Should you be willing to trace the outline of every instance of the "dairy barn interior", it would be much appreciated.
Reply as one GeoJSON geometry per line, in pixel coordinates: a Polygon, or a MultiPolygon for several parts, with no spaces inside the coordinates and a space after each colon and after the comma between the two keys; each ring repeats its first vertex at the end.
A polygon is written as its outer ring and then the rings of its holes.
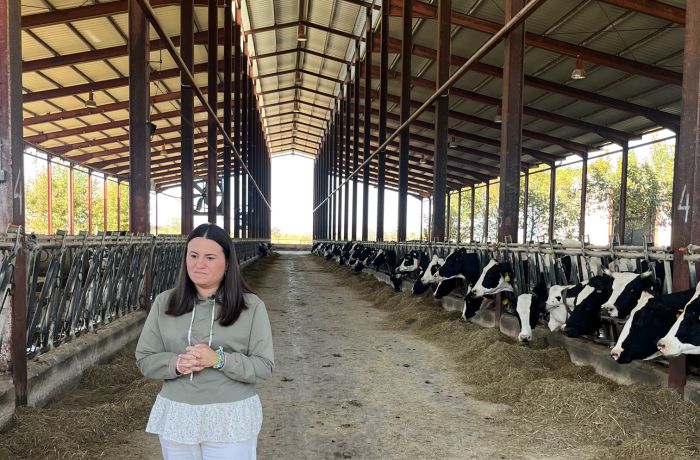
{"type": "Polygon", "coordinates": [[[700,2],[679,0],[0,0],[0,347],[0,458],[161,458],[158,438],[143,431],[160,383],[141,376],[134,363],[134,347],[153,299],[175,283],[189,232],[200,222],[217,222],[233,239],[244,277],[266,305],[273,333],[276,367],[272,378],[258,387],[265,415],[257,449],[259,458],[456,458],[503,459],[581,458],[690,459],[700,456],[700,295],[696,290],[700,239],[700,2]],[[274,236],[273,170],[280,157],[313,164],[312,181],[289,179],[280,194],[295,196],[308,189],[313,202],[300,204],[294,219],[310,223],[308,239],[290,244],[274,236]],[[174,226],[157,221],[165,209],[177,218],[174,226]]]}

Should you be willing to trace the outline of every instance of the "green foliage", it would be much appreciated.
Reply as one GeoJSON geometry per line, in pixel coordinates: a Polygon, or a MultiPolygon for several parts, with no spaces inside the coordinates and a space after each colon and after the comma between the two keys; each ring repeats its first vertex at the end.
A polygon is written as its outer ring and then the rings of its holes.
{"type": "MultiPolygon", "coordinates": [[[[42,234],[48,234],[48,171],[45,167],[33,175],[25,184],[26,196],[26,225],[27,231],[42,234]]],[[[51,189],[52,233],[59,229],[69,230],[70,226],[69,217],[69,193],[70,171],[68,167],[57,164],[52,164],[51,179],[51,189]]],[[[73,200],[74,232],[87,231],[89,227],[88,192],[88,181],[89,175],[83,170],[76,168],[74,172],[73,183],[73,200]]],[[[104,229],[104,184],[102,176],[92,175],[92,234],[104,229]]],[[[116,230],[117,220],[117,184],[108,179],[107,186],[107,230],[116,230]]],[[[121,229],[128,230],[128,184],[123,183],[122,188],[121,204],[122,222],[121,229]]]]}

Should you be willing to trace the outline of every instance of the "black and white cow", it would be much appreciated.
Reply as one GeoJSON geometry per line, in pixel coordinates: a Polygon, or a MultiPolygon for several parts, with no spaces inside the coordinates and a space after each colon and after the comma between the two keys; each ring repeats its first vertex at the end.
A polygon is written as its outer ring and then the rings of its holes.
{"type": "Polygon", "coordinates": [[[601,307],[610,296],[612,291],[613,277],[607,274],[603,274],[591,278],[581,291],[576,298],[574,308],[566,322],[563,329],[564,334],[570,337],[576,337],[586,334],[590,334],[599,329],[602,323],[601,318],[601,307]]]}
{"type": "Polygon", "coordinates": [[[545,308],[549,315],[548,328],[553,332],[561,330],[564,326],[573,309],[578,295],[588,283],[587,280],[579,284],[566,286],[562,285],[554,285],[550,287],[547,299],[545,303],[545,308]]]}
{"type": "Polygon", "coordinates": [[[345,265],[350,257],[352,251],[357,243],[347,242],[342,246],[340,254],[337,259],[339,265],[345,265]]]}
{"type": "Polygon", "coordinates": [[[412,250],[401,258],[398,262],[396,270],[397,276],[401,274],[406,275],[424,271],[430,263],[430,259],[425,251],[419,250],[412,250]]]}
{"type": "Polygon", "coordinates": [[[678,313],[690,300],[695,293],[694,289],[684,291],[656,297],[650,292],[646,291],[642,293],[636,305],[629,314],[629,318],[625,323],[617,342],[611,351],[611,357],[620,364],[626,364],[633,360],[650,359],[660,355],[656,343],[667,334],[677,319],[678,313]]]}
{"type": "Polygon", "coordinates": [[[362,251],[358,256],[353,268],[355,272],[359,272],[363,270],[367,266],[368,266],[374,257],[376,253],[376,248],[366,247],[362,251]]]}
{"type": "Polygon", "coordinates": [[[605,272],[613,277],[612,291],[610,297],[601,307],[608,312],[611,317],[626,318],[634,307],[644,291],[654,288],[657,293],[660,288],[655,282],[651,270],[640,274],[629,272],[605,272]]]}
{"type": "Polygon", "coordinates": [[[360,243],[356,243],[351,251],[347,262],[350,265],[354,265],[357,261],[362,253],[365,249],[364,245],[360,243]]]}
{"type": "Polygon", "coordinates": [[[510,263],[499,263],[493,258],[483,269],[478,279],[470,291],[475,297],[483,297],[487,295],[492,295],[503,291],[513,292],[513,288],[509,281],[512,279],[513,273],[512,268],[510,263]]]}
{"type": "Polygon", "coordinates": [[[258,244],[258,255],[262,257],[266,256],[270,256],[273,253],[272,248],[272,243],[262,242],[258,244]]]}
{"type": "Polygon", "coordinates": [[[685,306],[682,313],[665,336],[657,342],[658,349],[663,355],[668,357],[677,356],[681,354],[700,354],[700,283],[698,283],[692,298],[685,306]]]}
{"type": "Polygon", "coordinates": [[[454,290],[459,284],[463,282],[470,288],[477,282],[480,276],[480,263],[478,255],[474,253],[468,253],[466,248],[459,248],[448,255],[444,262],[436,272],[433,277],[438,284],[433,295],[435,299],[440,299],[454,290]]]}
{"type": "Polygon", "coordinates": [[[539,318],[546,310],[546,304],[548,296],[548,291],[542,274],[537,284],[533,289],[531,293],[524,293],[518,296],[516,306],[516,310],[520,326],[520,331],[518,338],[520,342],[530,342],[532,339],[532,331],[539,322],[539,318]]]}
{"type": "Polygon", "coordinates": [[[412,293],[418,295],[425,293],[434,283],[434,274],[445,261],[436,255],[433,255],[427,267],[420,273],[419,277],[415,282],[412,288],[412,293]]]}
{"type": "Polygon", "coordinates": [[[467,293],[464,299],[464,304],[462,312],[462,319],[467,320],[476,314],[481,308],[485,308],[493,302],[494,295],[501,292],[513,293],[513,288],[510,282],[512,275],[511,265],[508,263],[499,263],[493,259],[482,269],[479,277],[474,285],[467,293]]]}

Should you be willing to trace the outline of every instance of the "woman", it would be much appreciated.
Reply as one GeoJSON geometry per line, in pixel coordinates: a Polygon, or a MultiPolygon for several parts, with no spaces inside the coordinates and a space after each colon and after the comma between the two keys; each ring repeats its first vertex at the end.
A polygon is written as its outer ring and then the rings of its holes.
{"type": "Polygon", "coordinates": [[[224,230],[213,224],[202,224],[192,231],[187,240],[187,247],[175,287],[158,295],[152,305],[136,348],[137,366],[146,377],[165,380],[152,408],[146,430],[159,435],[164,459],[255,459],[257,440],[262,421],[262,407],[254,385],[269,378],[274,367],[273,346],[269,322],[264,303],[252,293],[241,276],[233,243],[224,230]]]}

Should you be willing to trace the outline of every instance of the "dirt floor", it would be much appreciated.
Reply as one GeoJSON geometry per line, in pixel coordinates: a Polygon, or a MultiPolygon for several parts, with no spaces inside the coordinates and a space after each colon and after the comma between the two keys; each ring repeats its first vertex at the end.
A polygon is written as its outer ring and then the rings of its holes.
{"type": "MultiPolygon", "coordinates": [[[[421,298],[395,293],[366,274],[357,274],[307,253],[283,253],[254,262],[244,275],[267,306],[275,340],[276,369],[272,380],[259,387],[265,417],[258,447],[259,459],[528,459],[697,458],[700,441],[700,410],[668,391],[644,387],[621,387],[569,362],[566,353],[541,343],[529,348],[514,343],[495,331],[458,321],[456,314],[443,311],[429,296],[421,298]]],[[[112,364],[96,367],[83,380],[83,387],[47,409],[22,409],[13,425],[0,434],[0,458],[161,458],[157,439],[142,432],[150,405],[160,385],[140,377],[133,364],[133,350],[127,350],[112,364]]]]}

